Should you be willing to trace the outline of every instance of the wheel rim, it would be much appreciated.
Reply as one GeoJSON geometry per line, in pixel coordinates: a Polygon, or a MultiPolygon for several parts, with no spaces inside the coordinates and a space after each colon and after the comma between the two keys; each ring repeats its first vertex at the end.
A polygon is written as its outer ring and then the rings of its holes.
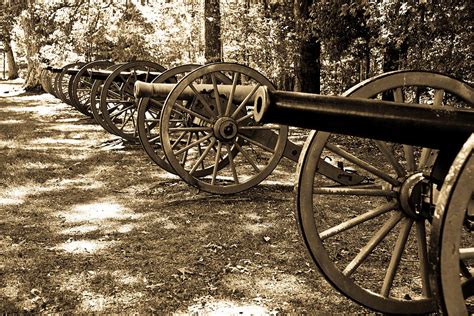
{"type": "MultiPolygon", "coordinates": [[[[100,107],[100,98],[104,81],[102,80],[95,80],[92,87],[91,92],[90,100],[91,104],[90,108],[93,116],[96,122],[100,125],[108,132],[115,135],[114,131],[108,126],[105,120],[102,115],[100,107]]],[[[123,65],[121,64],[117,64],[111,66],[106,69],[112,71],[123,65]]]]}
{"type": "Polygon", "coordinates": [[[55,90],[57,95],[63,102],[67,104],[72,105],[71,101],[69,97],[68,87],[69,85],[69,80],[71,76],[66,73],[66,70],[76,67],[80,67],[85,64],[81,62],[77,62],[79,63],[75,63],[69,64],[63,67],[63,71],[60,73],[55,77],[55,90]]]}
{"type": "Polygon", "coordinates": [[[165,155],[169,163],[180,177],[189,184],[193,185],[206,192],[221,194],[228,194],[240,192],[256,185],[265,179],[277,165],[283,153],[288,131],[287,127],[272,125],[259,125],[253,119],[253,103],[248,101],[259,85],[267,85],[270,89],[274,89],[270,81],[253,69],[241,65],[229,63],[216,63],[199,68],[182,79],[167,97],[161,116],[160,134],[165,155]],[[222,95],[223,84],[235,88],[237,84],[250,85],[249,92],[241,102],[235,102],[236,95],[230,94],[222,95]],[[185,89],[195,89],[194,85],[205,82],[212,84],[212,91],[193,91],[194,95],[192,102],[184,101],[180,96],[185,89]],[[220,93],[214,94],[215,89],[220,93]]]}
{"type": "Polygon", "coordinates": [[[137,108],[136,100],[134,96],[134,83],[138,80],[149,82],[156,77],[150,75],[149,72],[164,72],[165,68],[158,64],[152,62],[142,61],[136,61],[120,66],[110,74],[104,82],[100,98],[100,109],[102,117],[113,133],[121,137],[130,141],[135,141],[138,136],[136,116],[137,108]],[[138,75],[139,70],[145,73],[142,77],[138,75]],[[122,72],[128,72],[129,74],[123,76],[122,72]]]}
{"type": "Polygon", "coordinates": [[[88,63],[83,66],[76,75],[71,77],[70,82],[68,87],[68,91],[71,102],[74,107],[82,113],[88,116],[93,117],[91,110],[91,93],[93,85],[95,80],[88,74],[88,70],[97,70],[103,68],[109,67],[113,63],[105,60],[99,60],[88,63]]]}
{"type": "MultiPolygon", "coordinates": [[[[138,110],[137,117],[138,133],[141,144],[145,151],[154,162],[159,166],[169,172],[175,173],[174,169],[169,164],[164,155],[161,144],[160,136],[160,116],[166,97],[166,96],[161,98],[157,97],[151,98],[143,98],[138,101],[138,110]]],[[[201,65],[182,65],[168,70],[150,82],[155,83],[176,83],[187,74],[200,66],[201,65]]]]}
{"type": "MultiPolygon", "coordinates": [[[[327,280],[342,293],[360,304],[377,311],[389,313],[423,313],[435,310],[428,278],[427,239],[425,214],[418,212],[412,202],[418,189],[423,186],[421,173],[429,171],[437,152],[427,149],[418,149],[411,146],[394,145],[383,142],[313,131],[305,145],[299,162],[296,204],[298,225],[311,256],[327,280]],[[333,188],[338,184],[317,173],[317,161],[325,158],[342,168],[352,169],[367,179],[365,184],[356,188],[333,188]],[[415,267],[408,262],[417,262],[415,267]],[[362,249],[353,249],[354,245],[362,249]],[[417,271],[414,276],[408,274],[417,271]]],[[[392,97],[396,102],[427,103],[429,96],[434,106],[440,106],[449,93],[468,100],[473,91],[466,91],[463,83],[446,76],[424,72],[399,71],[385,74],[368,80],[348,90],[344,95],[352,97],[371,98],[384,94],[392,97]]]]}
{"type": "Polygon", "coordinates": [[[474,133],[465,144],[455,160],[449,172],[443,185],[433,221],[432,237],[430,241],[430,259],[435,270],[431,278],[440,310],[448,315],[465,315],[472,314],[474,310],[473,298],[474,294],[474,274],[473,269],[474,265],[473,236],[472,237],[474,206],[474,133]]]}

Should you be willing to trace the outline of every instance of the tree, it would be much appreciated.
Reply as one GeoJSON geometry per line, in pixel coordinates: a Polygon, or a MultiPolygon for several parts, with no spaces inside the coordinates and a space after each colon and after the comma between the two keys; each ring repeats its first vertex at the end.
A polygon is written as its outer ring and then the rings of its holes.
{"type": "Polygon", "coordinates": [[[222,48],[221,31],[220,4],[220,0],[204,0],[204,24],[205,46],[205,59],[207,63],[217,62],[222,61],[222,48]]]}
{"type": "Polygon", "coordinates": [[[320,91],[320,77],[321,67],[320,63],[321,53],[321,44],[319,38],[312,32],[308,32],[309,18],[309,7],[313,4],[314,0],[294,0],[294,5],[293,12],[296,24],[296,33],[299,39],[297,43],[297,51],[294,64],[296,81],[295,86],[295,91],[319,93],[320,91]]]}
{"type": "Polygon", "coordinates": [[[13,3],[4,3],[4,8],[0,14],[0,39],[3,43],[4,49],[6,53],[6,56],[8,68],[8,79],[14,79],[18,77],[18,68],[17,64],[15,60],[15,56],[12,47],[12,39],[11,35],[14,24],[15,19],[20,13],[22,8],[26,6],[26,2],[17,2],[13,3]]]}

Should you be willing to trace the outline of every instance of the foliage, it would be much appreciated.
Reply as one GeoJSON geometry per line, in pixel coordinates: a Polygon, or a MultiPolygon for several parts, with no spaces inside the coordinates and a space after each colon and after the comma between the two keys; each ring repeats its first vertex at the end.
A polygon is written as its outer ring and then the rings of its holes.
{"type": "MultiPolygon", "coordinates": [[[[437,2],[430,0],[413,0],[402,2],[382,0],[377,1],[369,0],[314,0],[308,18],[297,33],[292,9],[295,1],[257,1],[229,0],[221,2],[221,34],[224,60],[245,64],[258,69],[280,88],[292,90],[294,79],[294,65],[297,43],[310,36],[318,38],[322,47],[321,61],[322,92],[338,94],[361,80],[390,69],[407,68],[435,70],[449,73],[472,81],[472,36],[474,4],[470,1],[453,0],[446,2],[437,2]]],[[[100,58],[116,61],[126,61],[132,59],[143,59],[155,61],[168,67],[186,63],[204,63],[204,11],[202,0],[173,1],[165,0],[119,2],[115,1],[57,0],[29,6],[21,12],[8,12],[0,25],[4,35],[7,26],[15,35],[17,55],[29,64],[42,65],[50,64],[58,66],[79,60],[88,61],[100,58]]]]}

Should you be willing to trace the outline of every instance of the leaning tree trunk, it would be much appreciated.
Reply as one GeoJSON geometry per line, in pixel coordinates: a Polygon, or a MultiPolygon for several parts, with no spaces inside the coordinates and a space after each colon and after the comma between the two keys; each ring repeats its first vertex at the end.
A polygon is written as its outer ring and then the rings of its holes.
{"type": "Polygon", "coordinates": [[[205,57],[206,63],[209,63],[222,61],[222,44],[221,37],[220,14],[220,5],[219,0],[205,0],[204,7],[204,17],[205,21],[204,25],[205,39],[205,57]]]}
{"type": "Polygon", "coordinates": [[[8,79],[10,80],[18,78],[18,67],[15,60],[13,51],[11,45],[10,38],[6,38],[4,42],[4,48],[6,52],[6,56],[8,68],[8,79]]]}
{"type": "Polygon", "coordinates": [[[312,0],[294,0],[294,15],[296,23],[296,31],[300,39],[297,49],[294,66],[295,74],[295,91],[315,93],[320,93],[320,59],[321,45],[319,39],[306,31],[306,24],[309,17],[309,8],[313,2],[312,0]]]}

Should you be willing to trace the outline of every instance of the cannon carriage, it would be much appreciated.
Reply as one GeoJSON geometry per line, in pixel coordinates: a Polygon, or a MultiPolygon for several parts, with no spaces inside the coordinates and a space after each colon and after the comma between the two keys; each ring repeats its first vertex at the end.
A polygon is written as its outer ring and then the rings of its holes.
{"type": "Polygon", "coordinates": [[[301,234],[311,257],[328,281],[342,293],[361,304],[375,310],[388,313],[426,313],[435,311],[436,307],[450,314],[467,314],[467,306],[472,295],[472,234],[473,174],[472,155],[473,137],[467,140],[474,131],[474,111],[470,108],[474,102],[474,90],[470,85],[450,77],[435,73],[402,71],[381,75],[360,84],[346,92],[344,96],[357,98],[328,97],[279,91],[263,88],[257,93],[255,118],[259,121],[287,124],[314,129],[306,142],[299,162],[296,189],[296,217],[301,234]],[[369,186],[341,186],[322,177],[318,171],[318,163],[326,157],[338,161],[371,179],[369,186]],[[362,240],[360,249],[349,249],[351,239],[362,240]],[[337,207],[342,200],[352,202],[353,207],[349,210],[337,207]],[[367,274],[366,266],[380,267],[380,273],[367,274]],[[390,90],[392,102],[382,101],[390,90]],[[416,274],[409,274],[414,263],[416,274]],[[364,101],[358,98],[381,99],[364,101]]]}
{"type": "Polygon", "coordinates": [[[111,70],[90,72],[97,79],[92,86],[91,109],[99,111],[102,118],[123,104],[119,111],[135,111],[133,119],[130,115],[111,123],[104,119],[105,126],[119,135],[112,125],[131,123],[131,130],[119,129],[131,138],[138,136],[145,150],[154,162],[166,170],[177,174],[190,184],[208,192],[230,194],[251,188],[265,179],[274,169],[283,156],[299,163],[296,190],[296,219],[305,244],[313,260],[328,281],[349,298],[371,309],[386,313],[428,313],[440,309],[448,312],[467,311],[468,299],[472,294],[472,275],[470,271],[472,203],[472,139],[463,145],[474,129],[474,114],[470,108],[474,102],[473,88],[461,80],[437,73],[418,71],[400,71],[383,74],[360,83],[339,97],[332,97],[276,91],[270,81],[253,69],[237,64],[219,63],[205,66],[187,65],[168,70],[137,72],[133,75],[122,70],[116,72],[119,79],[98,78],[111,70]],[[288,141],[288,125],[314,129],[303,147],[288,141]],[[147,84],[139,81],[148,72],[147,84]],[[354,248],[354,239],[360,247],[354,248]]]}

